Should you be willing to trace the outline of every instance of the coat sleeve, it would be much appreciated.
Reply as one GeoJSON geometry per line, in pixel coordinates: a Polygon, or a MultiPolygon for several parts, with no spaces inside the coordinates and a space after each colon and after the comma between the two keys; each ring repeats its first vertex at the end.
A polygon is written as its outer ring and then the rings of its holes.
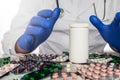
{"type": "Polygon", "coordinates": [[[45,0],[21,0],[21,2],[20,7],[18,12],[12,21],[10,28],[10,30],[4,34],[2,42],[2,49],[3,47],[4,54],[11,55],[9,54],[10,52],[10,51],[15,54],[15,50],[14,47],[15,49],[15,44],[17,40],[24,32],[31,18],[36,15],[39,10],[40,12],[40,10],[45,8],[44,1],[45,0]]]}

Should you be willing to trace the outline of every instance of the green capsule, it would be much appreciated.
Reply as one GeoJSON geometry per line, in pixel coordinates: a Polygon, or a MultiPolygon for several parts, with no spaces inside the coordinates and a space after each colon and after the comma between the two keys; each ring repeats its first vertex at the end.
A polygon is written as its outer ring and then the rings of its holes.
{"type": "Polygon", "coordinates": [[[55,67],[56,69],[56,64],[51,64],[50,67],[54,69],[55,67]]]}
{"type": "Polygon", "coordinates": [[[112,60],[113,63],[117,63],[117,60],[112,60]]]}
{"type": "Polygon", "coordinates": [[[15,80],[19,80],[16,78],[12,79],[15,80]]]}
{"type": "Polygon", "coordinates": [[[49,69],[50,74],[51,73],[54,73],[55,72],[54,69],[49,69]]]}
{"type": "Polygon", "coordinates": [[[29,74],[28,76],[27,73],[24,77],[25,80],[30,80],[29,74]]]}
{"type": "Polygon", "coordinates": [[[40,72],[36,71],[35,70],[34,75],[39,75],[39,73],[40,72]]]}
{"type": "Polygon", "coordinates": [[[45,74],[44,73],[40,73],[40,77],[44,78],[45,76],[45,74]]]}
{"type": "Polygon", "coordinates": [[[31,80],[35,80],[32,76],[30,79],[31,80]]]}
{"type": "Polygon", "coordinates": [[[62,66],[60,65],[56,67],[60,70],[62,69],[62,66]]]}
{"type": "Polygon", "coordinates": [[[69,56],[69,52],[64,52],[62,53],[69,56]]]}
{"type": "Polygon", "coordinates": [[[45,71],[48,71],[48,68],[44,67],[43,70],[43,71],[47,72],[45,71]]]}

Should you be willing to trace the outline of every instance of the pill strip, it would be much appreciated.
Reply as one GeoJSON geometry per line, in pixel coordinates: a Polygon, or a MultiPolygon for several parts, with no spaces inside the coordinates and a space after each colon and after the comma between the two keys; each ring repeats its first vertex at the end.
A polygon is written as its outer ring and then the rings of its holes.
{"type": "MultiPolygon", "coordinates": [[[[110,76],[110,75],[119,76],[120,76],[120,69],[118,68],[114,68],[109,66],[107,67],[106,65],[97,63],[97,64],[90,63],[92,64],[88,65],[79,65],[77,68],[79,73],[86,77],[87,77],[93,80],[98,80],[102,78],[106,78],[110,76]]],[[[107,80],[108,80],[108,79],[107,78],[107,80]]]]}
{"type": "Polygon", "coordinates": [[[18,64],[7,64],[1,67],[0,68],[0,77],[1,77],[12,70],[18,66],[20,65],[18,64]]]}

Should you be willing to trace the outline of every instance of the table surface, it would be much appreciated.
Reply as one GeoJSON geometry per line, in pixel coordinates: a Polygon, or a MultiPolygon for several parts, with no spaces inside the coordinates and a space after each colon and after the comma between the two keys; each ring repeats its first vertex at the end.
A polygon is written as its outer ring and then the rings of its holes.
{"type": "MultiPolygon", "coordinates": [[[[14,73],[9,73],[9,74],[1,78],[0,80],[14,80],[12,79],[17,78],[19,80],[20,80],[20,78],[24,76],[24,74],[16,75],[12,74],[14,73]]],[[[41,80],[53,80],[49,77],[45,78],[41,80]]],[[[79,75],[77,80],[82,80],[80,76],[79,75]]],[[[72,80],[72,78],[69,78],[69,80],[72,80]]],[[[58,80],[62,80],[64,79],[60,79],[58,80]]]]}
{"type": "MultiPolygon", "coordinates": [[[[19,80],[20,80],[20,78],[24,76],[24,74],[16,75],[10,72],[9,74],[1,78],[0,80],[14,80],[12,79],[17,78],[19,80]]],[[[45,80],[50,80],[50,77],[46,77],[48,78],[42,79],[45,80]]]]}

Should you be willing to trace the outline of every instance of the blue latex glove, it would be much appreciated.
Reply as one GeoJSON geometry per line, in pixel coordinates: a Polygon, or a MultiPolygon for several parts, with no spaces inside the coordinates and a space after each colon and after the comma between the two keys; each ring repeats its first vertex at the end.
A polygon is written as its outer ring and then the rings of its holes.
{"type": "Polygon", "coordinates": [[[60,10],[61,9],[57,8],[55,9],[53,10],[55,11],[47,10],[43,10],[39,12],[38,12],[37,16],[34,16],[31,20],[28,26],[27,27],[26,31],[24,33],[18,40],[18,44],[21,49],[25,50],[30,52],[37,48],[38,44],[39,45],[47,39],[51,33],[53,29],[53,27],[60,14],[60,10]]]}
{"type": "Polygon", "coordinates": [[[97,28],[104,40],[108,43],[109,43],[110,46],[115,49],[119,51],[120,51],[120,12],[118,12],[115,17],[111,24],[106,25],[102,23],[103,22],[99,20],[101,19],[99,19],[95,16],[91,16],[90,19],[91,23],[97,28]]]}

